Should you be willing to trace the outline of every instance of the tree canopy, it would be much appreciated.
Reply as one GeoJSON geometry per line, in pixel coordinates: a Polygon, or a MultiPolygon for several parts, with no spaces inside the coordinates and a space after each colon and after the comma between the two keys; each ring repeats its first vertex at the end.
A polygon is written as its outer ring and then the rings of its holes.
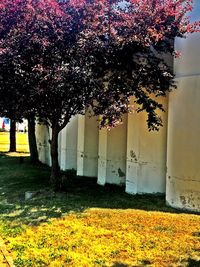
{"type": "MultiPolygon", "coordinates": [[[[148,117],[147,121],[149,129],[157,129],[162,123],[157,113],[158,108],[163,110],[163,106],[154,99],[158,96],[164,96],[174,86],[172,69],[164,59],[165,53],[174,57],[174,37],[184,37],[186,33],[191,33],[199,30],[200,26],[199,22],[191,23],[187,14],[192,8],[192,0],[127,0],[123,1],[117,0],[67,0],[63,1],[53,0],[0,0],[0,62],[1,66],[0,79],[0,92],[6,96],[18,112],[34,113],[41,119],[52,127],[51,153],[52,157],[52,183],[55,188],[59,185],[58,175],[59,169],[57,147],[58,134],[67,124],[72,116],[82,113],[89,108],[93,115],[102,115],[101,126],[107,125],[111,127],[121,118],[122,114],[130,111],[129,98],[133,96],[136,104],[134,108],[138,111],[146,110],[148,117]]],[[[1,104],[6,110],[6,105],[1,104]]]]}

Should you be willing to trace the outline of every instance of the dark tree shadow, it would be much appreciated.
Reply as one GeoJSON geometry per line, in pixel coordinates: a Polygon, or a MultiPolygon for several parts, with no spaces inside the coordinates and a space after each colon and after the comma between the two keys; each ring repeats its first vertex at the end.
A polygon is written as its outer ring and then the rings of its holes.
{"type": "Polygon", "coordinates": [[[96,178],[80,177],[76,177],[74,170],[63,173],[64,190],[61,192],[55,193],[50,189],[49,184],[50,169],[46,166],[41,164],[31,166],[29,158],[25,157],[23,163],[20,163],[19,158],[9,157],[5,156],[5,154],[0,154],[0,214],[1,218],[11,222],[16,221],[31,224],[38,224],[47,221],[51,218],[57,218],[68,213],[70,211],[81,212],[89,208],[129,209],[136,209],[150,211],[157,211],[179,213],[184,211],[178,211],[165,205],[165,195],[129,195],[125,193],[125,188],[116,186],[107,185],[104,187],[97,185],[96,178]],[[27,192],[32,192],[32,196],[29,200],[25,198],[27,192]]]}
{"type": "Polygon", "coordinates": [[[131,267],[129,265],[121,263],[116,262],[111,266],[114,267],[131,267]]]}
{"type": "Polygon", "coordinates": [[[191,267],[200,267],[200,260],[190,259],[192,258],[188,259],[188,265],[186,266],[191,267]]]}

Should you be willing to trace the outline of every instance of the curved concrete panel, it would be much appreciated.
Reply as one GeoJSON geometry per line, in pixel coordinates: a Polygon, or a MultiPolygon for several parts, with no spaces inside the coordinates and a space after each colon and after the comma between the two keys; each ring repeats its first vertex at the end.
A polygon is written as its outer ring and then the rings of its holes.
{"type": "MultiPolygon", "coordinates": [[[[168,135],[167,164],[166,195],[166,199],[169,205],[177,208],[200,211],[200,138],[200,114],[199,110],[200,102],[200,33],[195,33],[194,35],[189,35],[187,39],[176,40],[176,49],[181,51],[182,55],[180,59],[175,60],[174,67],[177,79],[177,90],[171,93],[169,99],[168,135]]],[[[191,18],[200,19],[200,1],[196,0],[191,18]]]]}
{"type": "MultiPolygon", "coordinates": [[[[127,151],[126,174],[126,192],[131,194],[156,193],[165,193],[166,159],[166,151],[167,143],[166,145],[167,135],[167,112],[160,112],[160,116],[162,117],[163,125],[159,131],[148,131],[146,120],[148,115],[142,112],[138,114],[136,113],[128,114],[127,133],[127,151]]],[[[156,100],[163,104],[165,110],[167,110],[168,98],[161,98],[156,100]]]]}
{"type": "Polygon", "coordinates": [[[50,148],[50,144],[49,141],[51,138],[51,132],[49,128],[46,125],[42,124],[36,124],[36,138],[38,151],[39,159],[42,163],[49,165],[47,166],[51,166],[50,148]]]}

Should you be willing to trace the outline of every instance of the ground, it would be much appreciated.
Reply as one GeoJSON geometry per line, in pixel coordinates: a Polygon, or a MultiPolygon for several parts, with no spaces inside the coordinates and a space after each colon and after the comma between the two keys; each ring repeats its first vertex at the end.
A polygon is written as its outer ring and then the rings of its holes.
{"type": "MultiPolygon", "coordinates": [[[[28,143],[28,137],[27,133],[16,132],[16,147],[18,152],[23,152],[27,153],[29,152],[28,143]]],[[[7,132],[0,132],[0,150],[1,152],[5,152],[9,150],[9,133],[7,132]]]]}
{"type": "MultiPolygon", "coordinates": [[[[29,266],[40,267],[44,266],[59,267],[71,266],[78,267],[96,267],[100,266],[125,267],[141,266],[168,267],[179,266],[200,267],[200,215],[183,213],[166,206],[164,196],[131,196],[125,193],[123,188],[112,186],[101,187],[97,185],[95,179],[76,177],[74,171],[70,171],[63,176],[66,191],[54,194],[49,187],[48,180],[50,172],[49,168],[43,165],[31,165],[27,156],[22,164],[18,156],[14,157],[8,154],[2,153],[0,157],[0,234],[4,242],[8,255],[12,256],[15,266],[29,266]],[[27,192],[32,192],[32,198],[27,199],[27,192]]],[[[4,265],[0,261],[0,267],[4,265]]]]}

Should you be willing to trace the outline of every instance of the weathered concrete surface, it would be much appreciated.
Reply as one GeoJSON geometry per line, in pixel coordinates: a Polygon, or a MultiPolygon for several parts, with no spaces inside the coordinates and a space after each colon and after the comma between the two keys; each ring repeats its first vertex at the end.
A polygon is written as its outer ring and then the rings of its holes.
{"type": "Polygon", "coordinates": [[[86,116],[80,115],[78,117],[78,132],[77,159],[77,175],[91,177],[97,177],[98,155],[98,141],[99,137],[98,128],[98,118],[96,117],[90,117],[89,114],[84,115],[86,116]]]}
{"type": "MultiPolygon", "coordinates": [[[[58,148],[58,154],[60,166],[62,170],[73,169],[77,170],[77,147],[78,125],[78,116],[72,118],[67,126],[59,133],[58,148]]],[[[42,124],[36,124],[36,134],[37,144],[39,156],[39,160],[43,163],[48,165],[49,167],[51,164],[50,147],[51,133],[51,129],[48,127],[42,124]]]]}
{"type": "Polygon", "coordinates": [[[60,136],[59,152],[60,152],[59,160],[61,169],[64,170],[72,169],[76,170],[77,168],[77,146],[78,126],[78,116],[74,116],[70,121],[66,127],[61,131],[60,136]]]}
{"type": "Polygon", "coordinates": [[[107,144],[107,175],[106,182],[110,184],[116,184],[121,185],[125,184],[126,174],[126,153],[127,131],[127,115],[123,115],[123,124],[120,125],[115,128],[108,131],[107,132],[108,143],[107,144]]]}
{"type": "MultiPolygon", "coordinates": [[[[148,131],[146,121],[147,117],[145,113],[134,113],[128,115],[127,132],[127,150],[126,173],[126,192],[131,194],[142,193],[164,193],[165,191],[166,160],[167,122],[167,112],[161,112],[160,115],[163,121],[163,125],[158,132],[156,131],[148,131]]],[[[168,98],[159,98],[158,101],[163,104],[164,108],[167,109],[168,98]]]]}
{"type": "Polygon", "coordinates": [[[169,119],[168,140],[167,173],[166,183],[167,187],[166,195],[166,199],[169,204],[174,207],[193,210],[200,211],[200,162],[199,164],[200,156],[200,144],[199,140],[200,136],[200,114],[199,110],[200,96],[200,74],[199,76],[183,77],[178,80],[178,89],[170,95],[169,104],[169,119]]]}
{"type": "MultiPolygon", "coordinates": [[[[168,135],[167,162],[167,173],[166,184],[167,188],[166,193],[166,199],[169,205],[177,208],[200,211],[200,129],[200,114],[199,110],[200,102],[200,33],[194,33],[196,34],[189,35],[187,39],[176,39],[176,49],[181,51],[182,55],[181,58],[175,61],[174,68],[176,74],[178,89],[171,93],[169,99],[168,135]]],[[[200,1],[196,0],[193,13],[192,14],[192,19],[200,19],[200,1]]]]}
{"type": "Polygon", "coordinates": [[[98,181],[97,181],[99,185],[104,185],[106,184],[107,172],[107,148],[108,140],[107,129],[101,129],[99,132],[99,138],[98,155],[98,181]]]}
{"type": "MultiPolygon", "coordinates": [[[[162,113],[164,126],[159,132],[149,132],[146,125],[146,117],[145,113],[137,114],[136,113],[123,116],[123,124],[111,130],[99,129],[97,118],[91,118],[87,115],[85,116],[79,115],[73,118],[67,126],[63,129],[59,135],[59,159],[60,165],[62,170],[73,169],[77,170],[77,175],[84,176],[97,177],[99,184],[104,185],[107,183],[121,185],[126,185],[126,192],[133,194],[138,193],[165,193],[166,135],[166,119],[167,113],[162,113]]],[[[50,145],[49,141],[51,137],[51,131],[45,125],[37,125],[37,129],[36,134],[40,160],[44,163],[49,165],[51,164],[50,151],[50,145]]],[[[166,107],[167,99],[162,99],[163,103],[166,107]]]]}
{"type": "Polygon", "coordinates": [[[51,138],[51,133],[50,129],[46,126],[42,124],[37,124],[36,127],[36,136],[38,152],[39,156],[39,160],[43,163],[48,165],[49,167],[51,164],[50,149],[50,145],[49,141],[51,138]]]}
{"type": "MultiPolygon", "coordinates": [[[[99,184],[104,185],[105,183],[118,184],[118,185],[125,184],[127,193],[133,194],[140,193],[164,193],[166,189],[166,200],[170,205],[175,207],[200,211],[200,144],[199,140],[200,132],[200,114],[199,110],[200,98],[200,32],[187,37],[187,39],[176,40],[176,49],[182,51],[182,58],[175,61],[174,68],[176,74],[178,89],[171,93],[169,97],[168,113],[162,113],[163,123],[164,127],[158,132],[149,132],[146,125],[146,117],[145,113],[136,114],[136,113],[125,115],[123,124],[110,131],[105,129],[99,130],[97,126],[98,125],[97,118],[90,119],[88,116],[76,116],[61,133],[59,137],[59,158],[62,169],[76,169],[78,175],[89,176],[97,176],[99,184]],[[168,117],[168,133],[167,130],[167,115],[168,117]],[[166,176],[166,161],[167,163],[167,179],[166,176]]],[[[51,133],[45,126],[37,125],[37,140],[40,160],[49,165],[51,164],[50,156],[49,141],[51,133]]],[[[196,0],[193,15],[193,19],[200,19],[200,1],[196,0]]],[[[166,98],[161,100],[167,110],[168,99],[166,98]]]]}
{"type": "Polygon", "coordinates": [[[99,146],[98,167],[98,184],[104,185],[105,183],[114,184],[120,185],[125,184],[126,170],[126,151],[127,129],[127,116],[123,116],[123,124],[120,125],[113,129],[108,130],[106,129],[101,129],[99,132],[99,146]]]}

